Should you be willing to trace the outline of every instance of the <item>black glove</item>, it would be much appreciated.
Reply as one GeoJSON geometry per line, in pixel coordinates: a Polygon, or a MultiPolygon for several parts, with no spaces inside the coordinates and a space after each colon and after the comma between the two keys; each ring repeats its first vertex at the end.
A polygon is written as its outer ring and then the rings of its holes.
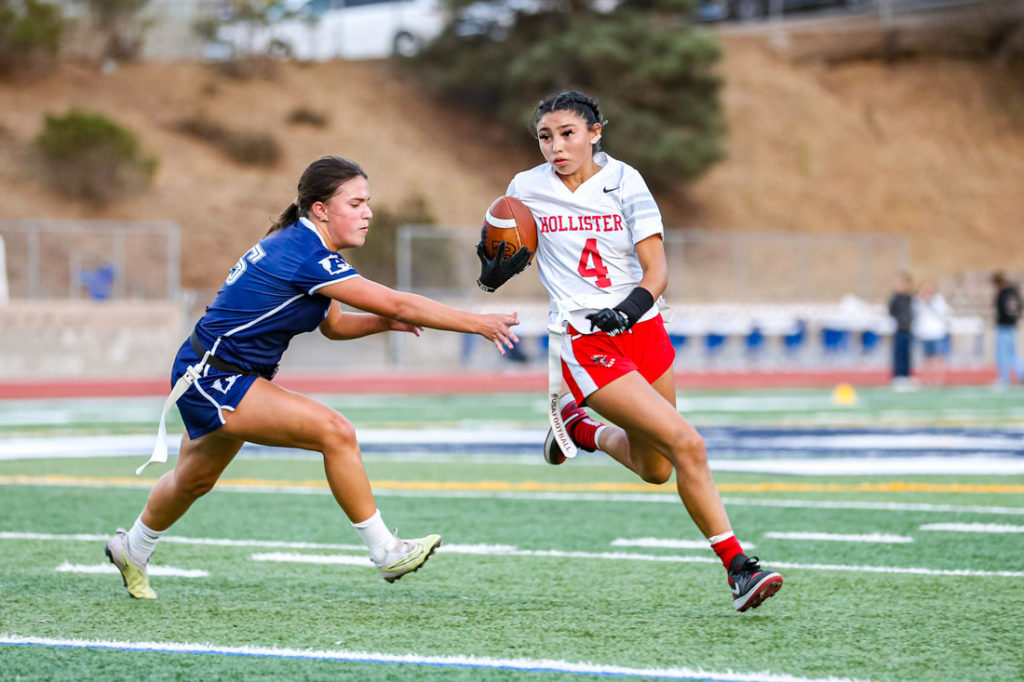
{"type": "Polygon", "coordinates": [[[638,286],[621,302],[613,308],[606,308],[585,316],[591,323],[591,331],[598,329],[605,332],[610,336],[615,336],[629,330],[645,312],[655,304],[652,294],[642,287],[638,286]]]}
{"type": "Polygon", "coordinates": [[[487,258],[485,247],[485,243],[482,239],[477,245],[477,255],[481,262],[481,273],[477,281],[481,289],[488,292],[493,292],[511,278],[521,272],[529,265],[532,252],[524,246],[511,256],[503,259],[505,247],[507,243],[503,241],[499,243],[494,258],[487,258]]]}

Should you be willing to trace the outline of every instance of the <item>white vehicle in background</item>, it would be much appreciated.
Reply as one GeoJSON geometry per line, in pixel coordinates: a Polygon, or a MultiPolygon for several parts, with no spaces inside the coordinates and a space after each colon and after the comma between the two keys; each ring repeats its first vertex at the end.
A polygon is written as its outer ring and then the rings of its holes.
{"type": "Polygon", "coordinates": [[[230,17],[220,27],[217,35],[219,43],[230,45],[236,54],[269,54],[309,61],[323,61],[333,59],[371,59],[387,57],[395,53],[412,57],[443,30],[445,14],[440,0],[293,0],[278,3],[266,11],[267,21],[242,20],[232,21],[230,17]]]}

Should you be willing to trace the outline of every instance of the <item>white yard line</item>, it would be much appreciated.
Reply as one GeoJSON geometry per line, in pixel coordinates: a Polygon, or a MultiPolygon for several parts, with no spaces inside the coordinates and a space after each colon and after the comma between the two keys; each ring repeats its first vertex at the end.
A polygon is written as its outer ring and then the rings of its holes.
{"type": "Polygon", "coordinates": [[[260,553],[251,555],[252,561],[287,563],[301,563],[323,565],[348,565],[364,567],[372,567],[373,565],[369,558],[365,556],[309,554],[285,553],[276,552],[274,553],[260,553]]]}
{"type": "Polygon", "coordinates": [[[878,533],[864,534],[839,534],[820,532],[766,532],[763,537],[776,539],[795,540],[849,542],[894,544],[913,543],[914,539],[910,537],[878,533]]]}
{"type": "MultiPolygon", "coordinates": [[[[675,563],[719,563],[714,556],[657,555],[621,552],[587,552],[556,550],[524,550],[511,545],[454,544],[441,546],[437,552],[451,554],[586,559],[675,563]]],[[[791,563],[772,561],[770,567],[812,570],[903,574],[908,575],[997,577],[1024,577],[1024,572],[1006,571],[986,571],[963,569],[936,569],[916,567],[900,567],[791,563]]],[[[340,545],[181,537],[171,536],[160,541],[194,545],[208,545],[263,548],[310,548],[365,552],[365,548],[360,545],[340,545]]],[[[337,559],[338,555],[323,555],[288,553],[264,553],[251,556],[254,560],[263,561],[318,563],[341,563],[362,566],[366,555],[337,559]]],[[[108,536],[88,534],[54,534],[1,532],[0,540],[86,541],[97,542],[106,540],[108,536]]]]}
{"type": "Polygon", "coordinates": [[[262,554],[254,554],[249,558],[255,561],[267,561],[279,563],[311,563],[327,565],[361,566],[369,567],[374,565],[368,556],[351,556],[344,554],[296,554],[292,552],[266,552],[262,554]]]}
{"type": "Polygon", "coordinates": [[[923,455],[913,456],[857,457],[831,455],[797,458],[762,458],[715,459],[714,453],[709,452],[709,465],[712,470],[721,471],[816,476],[916,475],[1024,475],[1024,457],[986,455],[982,453],[963,454],[956,457],[923,455]]]}
{"type": "MultiPolygon", "coordinates": [[[[906,575],[970,577],[1001,577],[1024,578],[1024,571],[986,571],[966,569],[936,569],[920,567],[903,567],[821,564],[809,564],[772,561],[770,567],[832,572],[838,571],[906,575]]],[[[719,563],[718,559],[712,556],[661,555],[615,552],[586,552],[555,550],[522,550],[517,549],[494,552],[503,556],[651,562],[660,563],[719,563]]],[[[343,560],[336,555],[314,555],[281,552],[253,554],[250,559],[257,561],[288,563],[336,564],[357,564],[347,558],[343,560]]],[[[459,553],[457,548],[438,548],[438,553],[459,553]]]]}
{"type": "MultiPolygon", "coordinates": [[[[117,574],[119,570],[112,564],[72,564],[66,561],[53,569],[58,572],[94,574],[106,574],[110,573],[117,574]]],[[[201,569],[184,569],[153,564],[149,564],[147,573],[152,576],[160,576],[194,578],[209,577],[209,572],[201,569]]]]}
{"type": "Polygon", "coordinates": [[[1024,515],[1024,507],[981,506],[916,503],[849,501],[816,501],[773,499],[750,499],[723,497],[723,502],[728,506],[751,506],[856,510],[943,512],[991,514],[998,515],[1024,515]]]}
{"type": "MultiPolygon", "coordinates": [[[[615,547],[631,547],[677,549],[709,549],[709,544],[707,540],[691,540],[667,538],[640,537],[642,538],[619,538],[612,541],[611,545],[615,547]]],[[[755,549],[757,546],[751,543],[743,542],[744,549],[755,549]]]]}
{"type": "Polygon", "coordinates": [[[589,675],[612,677],[687,680],[706,680],[716,682],[856,682],[847,678],[810,678],[766,671],[745,673],[712,671],[701,669],[673,667],[659,668],[638,668],[606,664],[548,659],[502,658],[463,655],[441,656],[412,653],[395,654],[359,651],[302,649],[252,646],[224,646],[205,643],[62,639],[0,634],[0,645],[20,645],[99,650],[131,651],[253,657],[260,658],[336,661],[378,664],[393,664],[463,669],[483,669],[589,675]]]}
{"type": "MultiPolygon", "coordinates": [[[[171,535],[160,538],[161,544],[170,543],[193,545],[204,545],[251,548],[323,549],[347,551],[365,550],[364,545],[273,541],[220,539],[208,538],[191,538],[171,535]]],[[[109,539],[110,535],[90,534],[53,534],[22,532],[0,532],[0,540],[31,540],[104,542],[109,539]]]]}
{"type": "Polygon", "coordinates": [[[992,533],[1001,534],[1024,533],[1024,526],[1001,524],[961,523],[935,523],[920,525],[918,530],[929,531],[941,531],[956,532],[979,533],[992,533]]]}

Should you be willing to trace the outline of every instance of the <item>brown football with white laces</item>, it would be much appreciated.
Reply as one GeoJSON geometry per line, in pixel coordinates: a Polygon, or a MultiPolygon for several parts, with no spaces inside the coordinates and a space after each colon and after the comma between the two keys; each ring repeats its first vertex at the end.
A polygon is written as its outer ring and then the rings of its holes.
{"type": "Polygon", "coordinates": [[[488,258],[493,258],[497,251],[500,242],[506,242],[503,259],[507,259],[525,245],[531,252],[531,262],[537,248],[537,234],[536,221],[530,209],[518,199],[508,196],[501,196],[495,200],[487,210],[483,224],[483,239],[485,243],[485,252],[488,258]]]}

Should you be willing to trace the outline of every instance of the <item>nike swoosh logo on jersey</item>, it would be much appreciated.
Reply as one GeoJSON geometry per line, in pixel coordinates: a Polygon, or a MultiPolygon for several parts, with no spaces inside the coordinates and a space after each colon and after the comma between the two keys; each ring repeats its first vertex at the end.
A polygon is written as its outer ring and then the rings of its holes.
{"type": "Polygon", "coordinates": [[[617,185],[616,187],[608,188],[607,187],[603,188],[604,193],[610,193],[620,188],[617,185]]]}

